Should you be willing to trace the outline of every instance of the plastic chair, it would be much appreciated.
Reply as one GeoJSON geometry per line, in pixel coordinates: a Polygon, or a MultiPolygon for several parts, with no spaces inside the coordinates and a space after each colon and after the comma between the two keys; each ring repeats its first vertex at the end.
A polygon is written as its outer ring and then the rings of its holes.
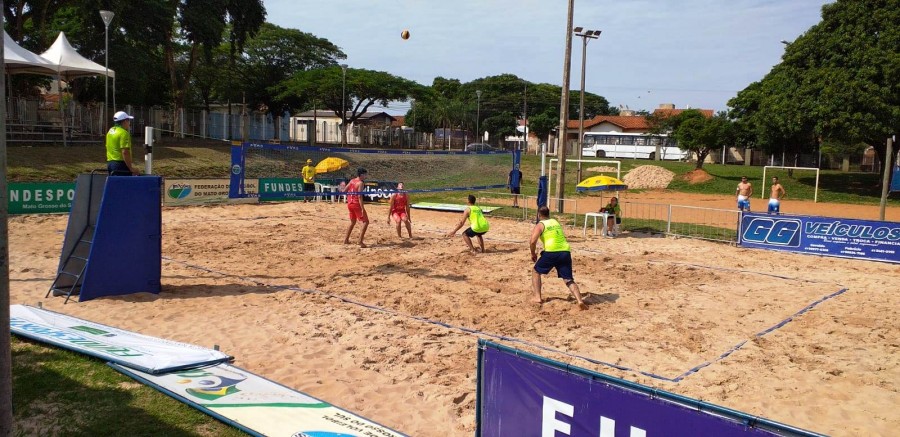
{"type": "MultiPolygon", "coordinates": [[[[316,182],[314,184],[315,188],[314,189],[316,193],[317,193],[323,193],[323,184],[316,182]]],[[[318,194],[313,198],[317,201],[321,201],[323,198],[322,194],[318,194]]]]}
{"type": "Polygon", "coordinates": [[[584,214],[583,237],[586,237],[586,230],[589,217],[594,219],[594,236],[597,232],[597,222],[599,218],[602,222],[602,235],[607,236],[607,220],[610,214],[602,212],[592,212],[584,214]]]}

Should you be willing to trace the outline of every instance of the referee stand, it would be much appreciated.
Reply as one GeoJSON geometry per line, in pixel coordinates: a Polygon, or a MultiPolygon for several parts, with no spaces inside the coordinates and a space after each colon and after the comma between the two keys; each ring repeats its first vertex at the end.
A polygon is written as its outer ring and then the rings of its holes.
{"type": "Polygon", "coordinates": [[[154,175],[136,176],[108,176],[104,171],[78,175],[75,195],[70,213],[56,278],[46,295],[66,296],[66,304],[72,295],[78,294],[80,302],[104,296],[124,295],[142,292],[159,293],[161,274],[161,194],[162,178],[154,175]]]}

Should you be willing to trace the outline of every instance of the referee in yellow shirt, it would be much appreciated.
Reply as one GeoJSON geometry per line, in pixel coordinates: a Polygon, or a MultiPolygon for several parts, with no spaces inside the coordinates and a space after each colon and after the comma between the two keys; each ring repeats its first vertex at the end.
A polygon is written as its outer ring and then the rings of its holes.
{"type": "MultiPolygon", "coordinates": [[[[301,172],[303,180],[303,190],[306,192],[315,192],[315,183],[314,181],[316,173],[316,168],[312,165],[313,163],[312,159],[307,159],[306,164],[307,165],[302,168],[301,172]]],[[[310,200],[310,196],[306,196],[304,199],[304,202],[308,202],[310,200]]]]}
{"type": "Polygon", "coordinates": [[[106,133],[106,151],[108,172],[110,176],[128,176],[140,174],[133,164],[131,151],[132,145],[131,136],[129,130],[130,126],[130,122],[134,117],[129,115],[123,111],[119,111],[114,114],[113,120],[115,125],[106,133]]]}

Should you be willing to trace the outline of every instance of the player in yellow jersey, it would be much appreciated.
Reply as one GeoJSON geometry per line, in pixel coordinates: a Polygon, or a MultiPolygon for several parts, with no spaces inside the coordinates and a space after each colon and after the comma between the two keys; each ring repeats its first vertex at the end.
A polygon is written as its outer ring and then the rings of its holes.
{"type": "Polygon", "coordinates": [[[552,268],[556,269],[558,277],[564,280],[566,285],[578,303],[579,309],[584,310],[588,308],[583,300],[578,286],[575,282],[573,276],[571,252],[560,223],[556,220],[549,217],[549,208],[543,205],[538,212],[540,221],[534,226],[530,240],[530,248],[532,261],[536,261],[532,275],[532,282],[534,295],[531,302],[542,304],[542,297],[541,292],[542,288],[541,275],[548,274],[552,268]],[[536,253],[536,244],[539,239],[542,243],[543,249],[539,259],[536,253]]]}
{"type": "Polygon", "coordinates": [[[463,212],[462,217],[460,221],[454,230],[447,234],[448,237],[455,235],[458,230],[461,229],[468,219],[470,223],[470,227],[465,230],[463,234],[463,238],[471,252],[478,252],[472,242],[471,238],[477,238],[479,244],[480,252],[484,253],[484,244],[482,236],[489,230],[489,225],[483,214],[481,208],[475,205],[476,199],[474,195],[469,195],[468,198],[467,206],[463,212]]]}

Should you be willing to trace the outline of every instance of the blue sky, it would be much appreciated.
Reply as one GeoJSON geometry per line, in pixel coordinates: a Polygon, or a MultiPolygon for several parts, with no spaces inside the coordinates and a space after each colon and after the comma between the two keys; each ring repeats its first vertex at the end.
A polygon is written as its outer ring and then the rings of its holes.
{"type": "MultiPolygon", "coordinates": [[[[781,39],[791,41],[820,20],[822,0],[575,0],[574,25],[604,31],[599,39],[588,43],[586,90],[607,97],[614,106],[651,110],[661,103],[674,103],[680,108],[688,106],[724,110],[729,99],[749,84],[762,78],[779,61],[784,49],[781,39]]],[[[436,75],[464,81],[509,72],[533,82],[562,83],[567,0],[264,0],[270,22],[325,37],[343,49],[350,67],[382,70],[428,85],[436,75]],[[409,29],[412,38],[405,41],[399,37],[402,30],[409,29]]],[[[581,39],[573,39],[571,87],[576,90],[580,85],[581,39]]],[[[391,112],[404,113],[409,104],[392,105],[391,112]]]]}

